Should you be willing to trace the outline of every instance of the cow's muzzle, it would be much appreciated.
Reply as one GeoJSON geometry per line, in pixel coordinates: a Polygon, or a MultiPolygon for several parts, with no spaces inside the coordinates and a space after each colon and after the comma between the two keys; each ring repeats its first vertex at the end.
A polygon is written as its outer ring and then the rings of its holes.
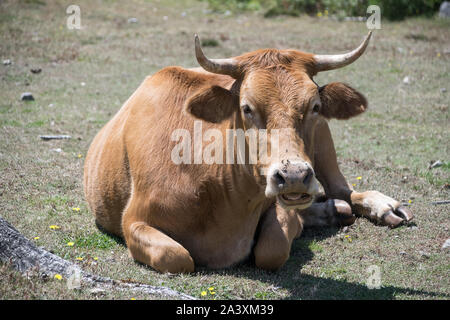
{"type": "Polygon", "coordinates": [[[267,183],[265,193],[267,197],[276,196],[280,205],[287,208],[297,208],[304,209],[308,207],[312,204],[314,196],[318,191],[318,183],[315,177],[314,171],[309,163],[302,161],[296,161],[284,160],[280,163],[272,164],[268,171],[267,178],[267,183]]]}

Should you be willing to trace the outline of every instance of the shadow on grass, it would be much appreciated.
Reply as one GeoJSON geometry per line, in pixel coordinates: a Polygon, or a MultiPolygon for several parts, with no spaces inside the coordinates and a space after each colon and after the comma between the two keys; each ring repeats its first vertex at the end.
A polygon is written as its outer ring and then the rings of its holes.
{"type": "MultiPolygon", "coordinates": [[[[336,234],[339,230],[336,228],[313,228],[311,229],[305,229],[303,235],[298,239],[294,241],[289,259],[281,269],[275,272],[271,272],[257,269],[251,259],[230,269],[216,270],[211,270],[204,268],[197,268],[204,274],[218,274],[251,279],[269,284],[275,288],[282,288],[290,291],[290,296],[283,298],[287,300],[294,299],[319,299],[332,300],[336,299],[340,300],[344,299],[367,300],[391,300],[396,299],[398,295],[407,295],[413,298],[416,296],[421,299],[424,296],[431,298],[450,298],[450,296],[439,292],[434,292],[391,286],[383,286],[379,289],[370,289],[364,284],[324,277],[319,277],[306,274],[300,274],[299,270],[314,257],[314,253],[312,249],[317,249],[316,241],[330,237],[336,234]]],[[[254,297],[247,298],[270,298],[271,296],[264,293],[255,293],[254,297]]]]}
{"type": "Polygon", "coordinates": [[[95,222],[96,226],[101,233],[108,236],[109,237],[113,240],[118,244],[121,245],[126,246],[126,244],[123,238],[115,235],[109,232],[105,229],[96,221],[95,222]]]}
{"type": "MultiPolygon", "coordinates": [[[[291,293],[285,300],[296,299],[322,299],[331,300],[336,299],[340,300],[344,299],[371,300],[389,300],[396,299],[397,295],[405,294],[409,296],[426,296],[432,298],[450,298],[450,296],[441,293],[390,286],[384,286],[379,289],[369,289],[366,285],[340,280],[329,278],[312,276],[305,274],[299,274],[299,270],[314,257],[314,249],[318,249],[316,244],[317,240],[321,240],[336,235],[339,229],[331,227],[329,228],[313,228],[305,229],[300,239],[295,240],[292,247],[290,258],[282,268],[275,272],[264,271],[255,267],[252,257],[245,261],[229,269],[214,270],[203,267],[196,267],[196,274],[231,276],[239,278],[246,278],[262,282],[269,284],[275,288],[281,288],[286,289],[291,293]]],[[[123,239],[109,233],[97,224],[100,231],[106,234],[119,244],[127,246],[123,239]]],[[[270,298],[270,296],[263,292],[255,292],[255,296],[246,298],[270,298]]],[[[136,261],[139,265],[153,270],[148,266],[136,261]]],[[[222,298],[236,298],[231,294],[222,298]]]]}

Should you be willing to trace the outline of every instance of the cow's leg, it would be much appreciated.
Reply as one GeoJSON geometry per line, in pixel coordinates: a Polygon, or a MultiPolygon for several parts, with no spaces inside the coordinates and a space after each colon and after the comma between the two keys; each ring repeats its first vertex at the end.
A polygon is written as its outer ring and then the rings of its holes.
{"type": "Polygon", "coordinates": [[[375,222],[393,227],[397,226],[403,222],[411,220],[413,217],[412,213],[407,208],[402,206],[399,202],[377,191],[355,192],[349,185],[340,171],[337,162],[336,154],[331,134],[327,123],[323,120],[317,126],[315,134],[315,144],[314,157],[315,161],[314,168],[318,179],[323,186],[327,196],[330,198],[342,199],[349,203],[356,214],[364,216],[375,222]]]}
{"type": "Polygon", "coordinates": [[[350,205],[345,201],[337,199],[327,199],[324,201],[315,201],[309,208],[302,210],[297,210],[297,213],[301,216],[304,228],[311,227],[338,226],[340,227],[353,224],[356,218],[353,214],[350,205]]]}
{"type": "Polygon", "coordinates": [[[257,267],[268,270],[275,270],[281,267],[287,260],[289,258],[292,242],[296,237],[299,237],[303,228],[301,220],[294,210],[289,210],[287,211],[278,206],[273,206],[263,215],[260,222],[259,229],[254,250],[255,263],[257,267]]]}
{"type": "Polygon", "coordinates": [[[181,273],[190,272],[194,272],[194,262],[189,252],[180,244],[166,234],[144,222],[140,214],[138,205],[132,199],[123,216],[122,224],[124,237],[130,253],[135,260],[148,265],[160,272],[181,273]]]}

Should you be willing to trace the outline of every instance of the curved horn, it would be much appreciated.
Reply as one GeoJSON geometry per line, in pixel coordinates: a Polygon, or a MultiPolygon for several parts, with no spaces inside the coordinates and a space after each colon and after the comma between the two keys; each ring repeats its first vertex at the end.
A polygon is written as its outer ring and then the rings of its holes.
{"type": "Polygon", "coordinates": [[[343,67],[353,62],[359,58],[364,52],[368,44],[372,34],[371,30],[359,47],[349,53],[333,55],[314,55],[316,71],[319,72],[324,71],[331,70],[343,67]]]}
{"type": "Polygon", "coordinates": [[[195,34],[195,48],[196,58],[201,67],[202,67],[207,71],[214,73],[229,75],[237,78],[239,68],[238,63],[235,59],[231,58],[227,59],[209,59],[205,56],[201,47],[200,41],[198,36],[199,35],[195,34]]]}

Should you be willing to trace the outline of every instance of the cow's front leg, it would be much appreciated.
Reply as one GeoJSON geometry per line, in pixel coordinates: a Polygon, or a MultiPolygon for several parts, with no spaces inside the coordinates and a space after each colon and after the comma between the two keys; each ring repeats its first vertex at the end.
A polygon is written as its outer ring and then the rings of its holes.
{"type": "Polygon", "coordinates": [[[353,215],[351,207],[346,201],[337,199],[317,199],[311,206],[303,210],[296,210],[301,217],[305,228],[310,227],[317,227],[336,226],[341,227],[353,224],[356,219],[355,215],[353,215]]]}
{"type": "Polygon", "coordinates": [[[353,191],[350,196],[353,209],[360,215],[364,216],[373,221],[393,227],[400,225],[403,221],[409,221],[413,218],[413,214],[408,208],[403,206],[397,201],[377,191],[371,191],[361,192],[361,193],[353,191]]]}
{"type": "Polygon", "coordinates": [[[339,169],[336,156],[334,145],[328,125],[324,119],[317,125],[315,133],[314,168],[318,179],[324,187],[326,195],[330,198],[342,199],[348,202],[351,206],[354,213],[358,215],[364,216],[375,222],[392,227],[396,227],[405,221],[410,221],[413,217],[411,211],[407,208],[403,206],[397,201],[377,191],[355,192],[348,184],[339,169]]]}
{"type": "Polygon", "coordinates": [[[261,218],[258,228],[258,232],[254,249],[255,263],[257,267],[268,270],[276,270],[285,264],[289,256],[292,243],[295,238],[299,237],[303,228],[301,220],[294,210],[285,210],[276,204],[267,210],[261,218]]]}
{"type": "Polygon", "coordinates": [[[125,240],[132,257],[136,260],[140,262],[148,265],[160,272],[179,273],[194,272],[194,262],[189,252],[179,243],[161,231],[151,226],[146,221],[145,214],[142,213],[143,208],[139,207],[139,203],[145,203],[136,200],[137,195],[135,193],[124,213],[122,223],[123,232],[125,240]]]}

